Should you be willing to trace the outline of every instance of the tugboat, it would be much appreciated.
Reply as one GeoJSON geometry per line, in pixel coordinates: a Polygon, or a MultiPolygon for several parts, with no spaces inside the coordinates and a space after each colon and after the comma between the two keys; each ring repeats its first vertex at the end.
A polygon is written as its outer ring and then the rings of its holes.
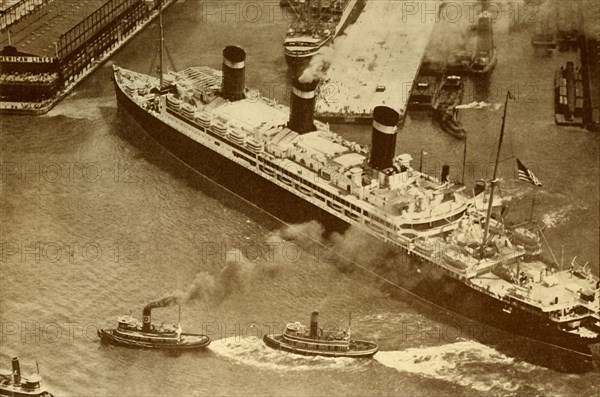
{"type": "Polygon", "coordinates": [[[146,306],[143,311],[143,323],[132,317],[131,313],[127,316],[122,316],[118,318],[118,327],[115,329],[102,329],[98,330],[98,335],[103,342],[126,347],[158,349],[183,350],[201,349],[207,347],[210,343],[210,339],[207,335],[183,333],[180,325],[166,325],[162,324],[158,327],[151,323],[151,307],[146,306]]]}
{"type": "Polygon", "coordinates": [[[472,73],[477,74],[486,74],[492,71],[497,62],[497,58],[496,49],[493,42],[493,33],[491,20],[488,14],[485,11],[479,18],[477,28],[477,39],[476,50],[473,57],[470,68],[472,73]]]}
{"type": "Polygon", "coordinates": [[[314,311],[311,316],[310,328],[308,329],[303,325],[297,322],[287,324],[282,334],[274,335],[264,335],[263,340],[266,345],[274,349],[282,350],[287,352],[311,356],[365,358],[372,357],[378,350],[378,346],[373,342],[350,339],[350,323],[347,331],[338,331],[326,332],[319,328],[318,319],[318,312],[314,311]]]}
{"type": "Polygon", "coordinates": [[[437,110],[442,110],[454,107],[461,104],[464,96],[464,84],[460,76],[454,75],[448,75],[439,90],[434,101],[433,108],[437,110]]]}
{"type": "Polygon", "coordinates": [[[41,379],[38,369],[38,374],[34,374],[26,378],[21,378],[21,372],[18,358],[12,358],[12,372],[0,371],[0,395],[5,396],[22,397],[26,396],[53,397],[53,395],[47,391],[41,388],[41,379]]]}
{"type": "Polygon", "coordinates": [[[434,112],[434,118],[439,122],[442,129],[449,134],[458,139],[462,140],[466,139],[466,132],[464,128],[458,118],[458,110],[455,108],[446,108],[444,109],[436,109],[434,112]]]}
{"type": "Polygon", "coordinates": [[[433,112],[434,120],[438,122],[443,130],[453,136],[459,139],[466,139],[466,133],[458,118],[458,112],[456,108],[462,101],[464,94],[464,84],[461,78],[455,75],[449,75],[446,79],[439,90],[433,106],[433,112]]]}

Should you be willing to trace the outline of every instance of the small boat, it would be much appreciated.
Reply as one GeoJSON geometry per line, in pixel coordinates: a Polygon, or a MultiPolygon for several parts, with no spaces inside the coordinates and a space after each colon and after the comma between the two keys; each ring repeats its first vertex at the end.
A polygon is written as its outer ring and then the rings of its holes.
{"type": "Polygon", "coordinates": [[[453,108],[456,106],[461,104],[464,96],[464,83],[459,75],[448,75],[439,90],[434,101],[433,107],[435,110],[453,108]]]}
{"type": "Polygon", "coordinates": [[[318,318],[318,312],[314,311],[311,316],[310,329],[298,322],[287,324],[282,334],[274,335],[264,335],[263,340],[266,345],[274,349],[281,350],[292,353],[313,356],[364,358],[372,357],[378,350],[378,346],[373,342],[350,339],[350,325],[347,331],[324,331],[319,327],[318,318]]]}
{"type": "Polygon", "coordinates": [[[497,63],[497,53],[495,45],[494,47],[492,24],[490,16],[486,11],[478,18],[477,31],[477,41],[475,53],[474,53],[470,68],[472,73],[479,74],[486,74],[490,73],[497,63]]]}
{"type": "Polygon", "coordinates": [[[201,349],[207,347],[210,343],[210,339],[207,335],[199,334],[182,333],[181,325],[162,325],[158,327],[151,323],[151,314],[152,308],[146,306],[143,311],[143,323],[132,317],[131,313],[127,316],[122,316],[118,318],[118,327],[115,329],[102,329],[98,330],[98,335],[102,342],[122,346],[138,348],[182,350],[201,349]]]}
{"type": "Polygon", "coordinates": [[[437,109],[433,112],[435,117],[439,122],[441,127],[444,131],[458,139],[466,139],[466,132],[459,120],[457,116],[458,112],[456,108],[449,108],[445,109],[437,109]]]}
{"type": "Polygon", "coordinates": [[[25,396],[53,397],[53,395],[47,391],[41,388],[41,377],[37,374],[30,375],[28,378],[21,377],[21,372],[19,360],[16,357],[12,359],[12,372],[10,371],[5,372],[4,370],[0,371],[0,396],[26,397],[25,396]]]}

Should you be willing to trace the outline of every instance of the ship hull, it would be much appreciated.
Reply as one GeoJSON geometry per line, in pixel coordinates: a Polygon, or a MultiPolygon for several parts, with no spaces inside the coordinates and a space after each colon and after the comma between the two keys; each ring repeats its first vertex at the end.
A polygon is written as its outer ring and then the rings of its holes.
{"type": "Polygon", "coordinates": [[[285,342],[283,335],[264,335],[263,340],[266,345],[271,348],[291,353],[309,356],[339,357],[356,358],[371,358],[378,350],[377,346],[374,343],[362,341],[351,341],[351,343],[355,342],[369,347],[363,350],[350,350],[345,352],[337,351],[326,351],[306,349],[300,348],[285,342]]]}
{"type": "Polygon", "coordinates": [[[541,365],[568,372],[584,372],[592,368],[593,361],[597,361],[600,350],[600,337],[590,338],[583,338],[573,333],[563,331],[553,322],[479,291],[441,272],[422,258],[413,258],[406,254],[402,258],[407,258],[396,272],[397,282],[415,294],[454,312],[468,317],[451,322],[456,324],[451,331],[445,330],[443,338],[452,343],[453,336],[475,340],[495,347],[509,354],[541,365]],[[470,324],[469,319],[477,320],[478,324],[470,324]]]}
{"type": "Polygon", "coordinates": [[[204,335],[187,334],[183,333],[181,334],[184,339],[187,336],[199,340],[195,342],[171,344],[146,342],[120,337],[111,330],[100,329],[98,331],[98,335],[102,342],[108,344],[125,347],[144,349],[176,350],[194,350],[206,348],[210,343],[210,338],[204,335]]]}
{"type": "MultiPolygon", "coordinates": [[[[138,124],[164,148],[184,163],[214,181],[280,219],[288,223],[304,222],[314,220],[321,222],[329,229],[342,230],[348,227],[348,223],[225,157],[183,134],[142,108],[124,93],[115,81],[116,96],[120,108],[124,109],[138,124]]],[[[518,343],[532,342],[532,346],[539,345],[542,353],[553,349],[547,349],[551,345],[557,346],[560,353],[570,353],[566,356],[583,359],[586,366],[591,360],[591,352],[588,345],[592,343],[600,343],[598,339],[589,341],[553,328],[542,321],[526,327],[522,325],[532,323],[531,313],[514,308],[510,316],[504,312],[506,305],[501,301],[467,286],[463,282],[448,275],[437,266],[416,256],[410,256],[408,261],[399,261],[397,268],[389,270],[398,275],[397,283],[404,288],[432,302],[473,319],[527,338],[518,343]]],[[[390,244],[403,258],[407,258],[406,251],[396,245],[390,244]]],[[[524,350],[520,347],[514,351],[518,355],[524,350]]],[[[551,355],[551,362],[556,359],[551,355]]]]}

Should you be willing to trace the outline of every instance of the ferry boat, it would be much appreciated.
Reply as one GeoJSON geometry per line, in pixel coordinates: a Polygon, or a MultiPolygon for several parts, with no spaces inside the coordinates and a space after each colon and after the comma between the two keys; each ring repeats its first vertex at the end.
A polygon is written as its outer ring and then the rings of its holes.
{"type": "MultiPolygon", "coordinates": [[[[395,155],[399,113],[386,106],[374,107],[370,148],[347,140],[331,130],[328,125],[314,119],[315,93],[319,81],[305,82],[294,79],[289,108],[259,94],[245,86],[246,52],[239,47],[229,46],[223,50],[222,72],[206,67],[191,67],[179,72],[159,73],[158,78],[113,65],[113,78],[118,106],[142,126],[144,130],[167,150],[187,165],[246,199],[289,222],[308,220],[300,215],[310,215],[311,219],[326,219],[329,225],[352,225],[401,252],[408,253],[411,259],[398,264],[399,273],[407,272],[407,288],[418,295],[483,322],[542,343],[542,354],[552,345],[572,357],[582,358],[585,365],[591,361],[591,346],[600,343],[599,284],[596,276],[588,272],[585,277],[569,278],[569,274],[553,264],[546,264],[524,244],[513,239],[510,228],[499,228],[497,233],[489,232],[497,174],[488,183],[490,194],[485,212],[476,205],[485,189],[469,192],[464,185],[448,180],[448,167],[442,167],[442,178],[425,174],[411,166],[412,157],[408,154],[395,155]],[[552,287],[533,282],[527,295],[514,293],[514,286],[491,273],[495,266],[518,264],[535,269],[552,269],[557,283],[552,287]],[[469,247],[469,255],[477,260],[462,271],[447,263],[440,253],[450,247],[469,247]],[[222,134],[223,127],[228,131],[237,129],[262,144],[259,151],[253,151],[222,134]],[[186,117],[174,100],[192,105],[203,120],[186,117]],[[436,247],[433,251],[413,249],[418,239],[436,247]],[[310,195],[298,190],[301,184],[310,195]],[[332,208],[332,201],[343,210],[332,208]]],[[[507,95],[501,132],[503,137],[508,99],[507,95]]]]}
{"type": "Polygon", "coordinates": [[[0,371],[0,396],[25,397],[53,397],[53,395],[41,387],[41,379],[38,369],[38,374],[31,375],[27,378],[22,377],[19,359],[15,357],[12,360],[12,372],[0,371]]]}
{"type": "Polygon", "coordinates": [[[169,325],[161,324],[159,327],[151,323],[151,314],[152,308],[146,306],[143,311],[143,321],[141,323],[130,314],[125,316],[118,317],[118,325],[116,329],[99,329],[97,332],[102,342],[121,346],[137,348],[177,350],[190,350],[206,348],[210,343],[210,339],[207,335],[197,334],[183,333],[180,325],[169,325]]]}
{"type": "Polygon", "coordinates": [[[315,311],[312,314],[309,328],[299,322],[289,323],[285,326],[282,334],[272,335],[267,334],[263,336],[263,340],[266,345],[274,349],[281,350],[292,353],[313,356],[364,358],[372,357],[378,350],[377,344],[373,342],[351,339],[350,328],[350,324],[347,330],[325,331],[319,327],[318,318],[319,313],[315,311]]]}
{"type": "Polygon", "coordinates": [[[491,72],[497,63],[497,52],[493,40],[492,20],[486,11],[478,18],[477,31],[477,41],[475,50],[470,67],[471,72],[475,74],[487,74],[491,72]]]}
{"type": "Polygon", "coordinates": [[[364,0],[300,0],[295,4],[289,3],[297,16],[288,29],[284,42],[284,52],[286,61],[290,67],[299,68],[308,64],[313,56],[319,53],[323,47],[329,43],[340,34],[355,9],[359,9],[364,0]]]}

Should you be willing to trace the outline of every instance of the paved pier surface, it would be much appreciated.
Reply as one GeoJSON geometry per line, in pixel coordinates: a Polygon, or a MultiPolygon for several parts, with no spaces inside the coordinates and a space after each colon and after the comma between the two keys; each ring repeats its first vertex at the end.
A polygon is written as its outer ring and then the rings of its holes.
{"type": "MultiPolygon", "coordinates": [[[[423,15],[422,10],[411,8],[423,3],[399,1],[382,1],[368,1],[362,14],[354,24],[348,27],[345,34],[335,40],[333,46],[317,57],[313,63],[323,57],[331,65],[326,73],[317,102],[316,109],[317,116],[325,119],[348,118],[340,121],[359,121],[352,118],[369,118],[374,107],[383,104],[390,106],[404,116],[413,81],[417,75],[423,56],[435,24],[434,15],[423,15]]],[[[430,2],[430,8],[439,7],[439,2],[430,2]]]]}

